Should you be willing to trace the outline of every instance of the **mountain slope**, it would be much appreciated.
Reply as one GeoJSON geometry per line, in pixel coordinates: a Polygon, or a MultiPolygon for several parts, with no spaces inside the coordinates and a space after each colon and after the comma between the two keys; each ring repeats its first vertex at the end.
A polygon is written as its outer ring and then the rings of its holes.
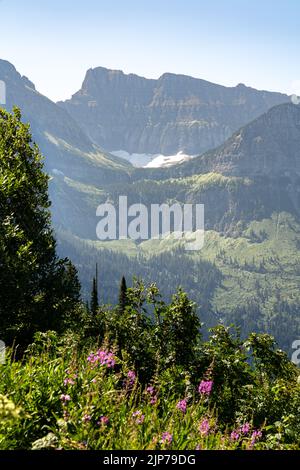
{"type": "Polygon", "coordinates": [[[21,108],[24,122],[30,122],[33,137],[46,157],[45,162],[46,170],[50,173],[63,174],[83,182],[96,185],[113,180],[126,180],[130,171],[130,165],[122,159],[107,155],[94,144],[90,140],[68,113],[44,96],[37,92],[32,82],[18,73],[13,65],[6,61],[0,60],[0,79],[6,83],[7,97],[6,109],[11,110],[14,104],[21,108]]]}
{"type": "Polygon", "coordinates": [[[77,121],[88,136],[101,147],[109,151],[123,150],[131,153],[172,155],[181,151],[190,155],[198,155],[221,144],[235,131],[273,106],[288,101],[288,97],[282,94],[256,90],[240,84],[236,87],[230,88],[218,85],[202,80],[183,75],[165,74],[157,80],[146,79],[132,74],[126,76],[123,72],[99,67],[87,71],[81,90],[74,94],[71,100],[58,103],[77,121]]]}
{"type": "Polygon", "coordinates": [[[231,138],[218,148],[172,169],[167,173],[172,174],[191,175],[195,173],[217,172],[226,175],[236,176],[279,177],[288,177],[293,179],[300,176],[300,106],[289,103],[274,107],[267,112],[236,132],[231,138]]]}

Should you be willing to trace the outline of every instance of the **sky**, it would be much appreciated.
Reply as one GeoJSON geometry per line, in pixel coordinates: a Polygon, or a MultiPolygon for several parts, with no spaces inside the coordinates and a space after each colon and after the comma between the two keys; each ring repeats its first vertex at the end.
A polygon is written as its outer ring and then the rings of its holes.
{"type": "Polygon", "coordinates": [[[80,88],[87,70],[99,66],[121,70],[151,78],[157,78],[166,72],[189,75],[227,86],[234,86],[241,83],[260,89],[300,94],[300,63],[299,56],[300,34],[300,0],[96,0],[0,0],[0,57],[13,63],[19,72],[33,81],[39,91],[55,101],[67,99],[80,88]]]}

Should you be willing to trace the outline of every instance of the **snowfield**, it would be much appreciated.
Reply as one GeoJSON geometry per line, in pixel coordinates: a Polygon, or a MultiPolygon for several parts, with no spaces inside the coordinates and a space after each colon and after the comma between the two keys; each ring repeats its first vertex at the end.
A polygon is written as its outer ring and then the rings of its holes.
{"type": "Polygon", "coordinates": [[[113,155],[124,159],[130,162],[133,166],[137,167],[150,168],[155,168],[166,167],[181,163],[190,159],[195,156],[185,154],[182,152],[180,152],[175,155],[167,156],[160,154],[140,154],[136,153],[130,154],[124,150],[118,150],[110,152],[113,155]]]}

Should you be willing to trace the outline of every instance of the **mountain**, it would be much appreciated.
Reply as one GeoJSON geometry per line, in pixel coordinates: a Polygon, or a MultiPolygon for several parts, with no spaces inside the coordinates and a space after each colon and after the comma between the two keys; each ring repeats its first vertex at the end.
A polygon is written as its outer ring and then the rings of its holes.
{"type": "Polygon", "coordinates": [[[201,156],[169,170],[171,174],[190,175],[197,173],[217,172],[223,175],[257,177],[284,177],[294,179],[300,177],[300,106],[290,103],[274,107],[267,112],[236,132],[232,137],[217,149],[208,152],[201,156]]]}
{"type": "Polygon", "coordinates": [[[64,175],[84,183],[99,185],[103,182],[127,179],[130,166],[124,160],[106,154],[89,139],[77,123],[67,112],[37,91],[33,83],[27,78],[20,75],[12,64],[0,59],[0,79],[6,83],[6,107],[9,111],[15,105],[21,108],[24,122],[29,122],[34,139],[46,157],[45,162],[46,170],[53,175],[64,175]]]}
{"type": "MultiPolygon", "coordinates": [[[[110,294],[117,285],[122,274],[126,273],[129,279],[136,273],[150,282],[158,281],[163,287],[163,295],[168,296],[179,285],[184,286],[193,300],[204,307],[202,320],[207,327],[221,321],[227,324],[234,322],[240,326],[244,335],[251,330],[268,332],[273,334],[284,349],[291,350],[292,341],[300,335],[300,254],[300,179],[299,170],[300,152],[300,106],[285,104],[273,108],[239,130],[220,147],[188,162],[171,168],[158,170],[136,169],[128,182],[103,186],[94,203],[109,200],[117,206],[119,195],[127,194],[128,204],[143,203],[149,208],[150,204],[201,203],[205,205],[205,243],[202,251],[186,252],[182,240],[149,240],[136,243],[131,240],[119,240],[108,242],[96,241],[94,212],[88,192],[79,201],[85,215],[84,224],[70,214],[66,224],[59,233],[60,250],[76,261],[80,269],[85,292],[89,292],[94,266],[94,260],[97,259],[107,275],[101,282],[101,297],[107,301],[111,301],[110,294]]],[[[68,186],[72,190],[71,182],[65,181],[68,186]]]]}
{"type": "Polygon", "coordinates": [[[240,220],[247,221],[269,217],[273,211],[285,211],[300,217],[300,106],[289,103],[274,107],[264,114],[240,129],[221,146],[189,161],[169,168],[151,169],[136,169],[132,177],[138,186],[141,180],[159,181],[160,191],[173,185],[174,189],[174,195],[182,201],[186,198],[187,201],[199,202],[199,198],[206,206],[206,220],[208,227],[222,230],[240,220]],[[183,190],[178,191],[179,184],[183,190]]]}
{"type": "Polygon", "coordinates": [[[214,230],[229,236],[240,233],[248,223],[272,217],[273,213],[287,212],[297,218],[300,216],[300,107],[291,103],[277,106],[239,130],[221,146],[189,161],[170,168],[152,169],[135,169],[126,181],[119,181],[112,184],[103,184],[98,188],[80,183],[68,178],[61,178],[56,187],[54,198],[57,207],[61,199],[59,219],[61,227],[84,239],[96,240],[95,216],[97,205],[111,200],[117,208],[120,195],[128,195],[128,205],[142,203],[148,207],[152,204],[173,203],[201,203],[205,205],[205,221],[207,230],[214,230]],[[63,201],[70,201],[64,208],[63,201]]]}
{"type": "MultiPolygon", "coordinates": [[[[202,142],[196,140],[198,157],[170,168],[135,169],[124,160],[105,153],[91,133],[98,125],[92,114],[100,107],[90,96],[78,95],[77,119],[65,104],[57,105],[38,93],[32,83],[7,62],[0,60],[0,80],[4,80],[7,86],[7,109],[15,104],[21,107],[24,121],[30,122],[33,135],[45,156],[46,169],[51,176],[50,191],[53,218],[60,256],[69,256],[78,268],[85,298],[89,295],[96,261],[99,265],[101,300],[107,302],[118,301],[114,296],[121,277],[126,274],[129,283],[133,275],[161,284],[163,297],[168,298],[180,284],[202,308],[202,319],[206,328],[221,321],[227,324],[234,322],[241,326],[243,334],[250,330],[272,332],[283,348],[290,351],[292,342],[300,333],[300,254],[300,177],[299,172],[300,124],[300,107],[286,103],[273,107],[274,98],[285,101],[287,96],[255,91],[242,86],[230,89],[196,80],[197,88],[207,89],[206,106],[196,106],[194,111],[205,108],[210,119],[215,119],[215,127],[222,145],[201,154],[202,142]],[[119,195],[128,195],[128,204],[142,203],[148,206],[154,203],[201,203],[205,205],[205,243],[202,251],[186,252],[181,240],[168,239],[139,241],[123,240],[103,242],[96,239],[96,209],[99,204],[109,201],[118,206],[119,195]],[[228,120],[227,129],[235,128],[235,133],[225,141],[221,123],[228,120]],[[247,97],[246,103],[232,105],[232,96],[239,93],[247,97]],[[84,99],[88,104],[89,113],[85,115],[84,99]],[[256,118],[260,106],[266,112],[256,118]],[[238,121],[249,119],[242,128],[238,121]],[[207,95],[214,88],[214,100],[207,95]]],[[[110,121],[107,131],[111,138],[124,138],[120,145],[133,136],[122,127],[127,118],[129,127],[136,118],[135,139],[139,139],[140,128],[143,124],[142,113],[149,117],[149,125],[145,131],[157,142],[166,142],[173,137],[167,131],[161,136],[161,129],[166,124],[168,106],[158,106],[161,101],[157,97],[156,116],[147,102],[159,81],[149,81],[115,72],[110,80],[115,85],[114,112],[102,113],[106,122],[110,121]],[[124,91],[123,80],[135,83],[124,91]],[[123,89],[124,108],[120,104],[119,93],[123,89]],[[129,88],[136,90],[129,101],[129,88]],[[153,137],[157,130],[159,139],[153,137]],[[139,108],[137,102],[144,102],[139,108]]],[[[195,80],[182,77],[183,85],[178,87],[176,76],[163,76],[161,81],[173,81],[172,93],[181,97],[182,112],[191,113],[192,107],[183,105],[187,92],[184,83],[195,80]]],[[[106,89],[101,102],[107,104],[112,100],[111,83],[106,89]]],[[[168,153],[178,150],[178,134],[174,133],[175,145],[168,153]]],[[[101,69],[99,74],[107,77],[110,73],[101,69]]],[[[98,90],[98,79],[93,86],[98,90]]],[[[90,77],[98,74],[91,70],[90,77]]],[[[212,146],[213,138],[207,145],[212,146]]]]}
{"type": "Polygon", "coordinates": [[[288,101],[288,97],[282,94],[252,89],[242,84],[231,88],[218,85],[188,76],[166,73],[157,80],[143,78],[133,74],[127,75],[120,71],[100,67],[88,70],[81,89],[69,100],[59,103],[60,107],[68,111],[92,141],[107,151],[125,151],[131,154],[154,154],[173,155],[181,152],[191,155],[198,155],[221,144],[238,129],[274,106],[288,101]]]}

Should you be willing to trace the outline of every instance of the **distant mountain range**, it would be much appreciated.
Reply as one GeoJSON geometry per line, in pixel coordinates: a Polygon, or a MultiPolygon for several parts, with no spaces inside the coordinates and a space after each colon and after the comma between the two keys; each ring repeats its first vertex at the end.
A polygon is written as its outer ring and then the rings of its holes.
{"type": "Polygon", "coordinates": [[[202,308],[203,320],[208,327],[219,321],[239,323],[244,333],[251,330],[272,332],[285,349],[290,349],[292,341],[300,335],[300,106],[294,105],[286,95],[256,90],[241,85],[229,88],[184,76],[166,74],[156,81],[99,68],[88,71],[82,89],[67,102],[56,104],[37,92],[34,86],[26,77],[22,77],[10,63],[0,60],[0,80],[6,81],[8,110],[17,104],[22,110],[23,120],[30,123],[34,139],[45,156],[45,166],[50,176],[50,191],[53,218],[60,254],[71,258],[78,267],[84,294],[88,295],[97,260],[101,271],[101,300],[112,303],[121,276],[125,274],[129,281],[134,274],[161,285],[163,296],[169,296],[181,284],[202,308]],[[206,236],[204,249],[199,252],[186,252],[180,240],[115,241],[103,242],[96,239],[96,208],[100,203],[109,201],[117,205],[119,195],[128,195],[128,203],[205,203],[206,236]],[[151,154],[174,155],[181,152],[198,157],[164,168],[134,168],[127,160],[111,155],[112,150],[120,154],[151,154]]]}
{"type": "Polygon", "coordinates": [[[132,74],[126,76],[123,72],[100,67],[88,70],[81,89],[69,100],[58,104],[67,111],[85,132],[92,141],[107,151],[125,151],[129,153],[174,155],[180,152],[191,155],[198,155],[221,144],[237,130],[275,105],[281,104],[290,100],[283,94],[256,90],[241,84],[232,88],[222,86],[188,76],[166,73],[157,80],[143,78],[132,74]]]}

